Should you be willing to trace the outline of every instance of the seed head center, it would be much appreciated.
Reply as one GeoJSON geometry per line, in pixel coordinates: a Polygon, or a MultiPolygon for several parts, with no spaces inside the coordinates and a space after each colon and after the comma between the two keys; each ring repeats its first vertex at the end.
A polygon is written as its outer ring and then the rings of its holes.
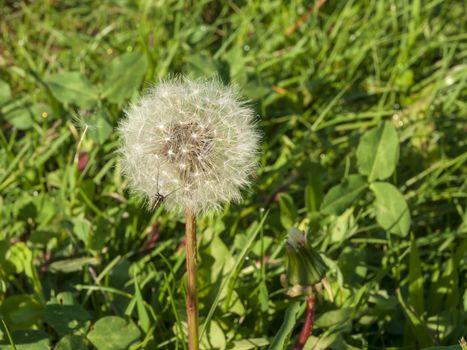
{"type": "Polygon", "coordinates": [[[207,158],[212,151],[213,143],[213,138],[209,129],[195,122],[179,122],[168,125],[165,129],[164,142],[162,149],[162,153],[168,162],[173,164],[177,168],[181,178],[188,182],[195,176],[200,173],[209,169],[209,162],[207,158]]]}

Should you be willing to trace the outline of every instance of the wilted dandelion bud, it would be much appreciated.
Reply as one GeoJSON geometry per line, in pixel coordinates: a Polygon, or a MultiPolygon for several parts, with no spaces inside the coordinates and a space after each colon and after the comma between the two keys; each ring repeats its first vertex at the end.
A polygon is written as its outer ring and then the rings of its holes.
{"type": "Polygon", "coordinates": [[[309,245],[303,232],[295,228],[290,228],[288,231],[288,236],[286,245],[286,249],[288,258],[287,281],[291,288],[289,288],[288,293],[293,296],[304,294],[310,294],[313,287],[324,279],[327,268],[319,253],[309,245]]]}
{"type": "Polygon", "coordinates": [[[241,198],[240,190],[248,185],[257,164],[257,155],[259,135],[255,128],[253,111],[233,87],[225,87],[218,79],[192,81],[185,78],[162,81],[126,111],[126,117],[121,123],[119,129],[123,143],[121,151],[123,155],[123,168],[133,189],[146,195],[150,204],[155,206],[162,198],[167,209],[178,211],[190,208],[195,214],[218,208],[223,202],[237,201],[241,198]]]}

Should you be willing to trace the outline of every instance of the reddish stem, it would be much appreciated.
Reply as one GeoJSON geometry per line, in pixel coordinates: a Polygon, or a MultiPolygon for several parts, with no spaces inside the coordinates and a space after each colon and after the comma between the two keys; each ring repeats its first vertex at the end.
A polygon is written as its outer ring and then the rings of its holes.
{"type": "Polygon", "coordinates": [[[298,339],[293,349],[294,350],[299,350],[303,349],[304,346],[309,337],[312,333],[313,329],[314,315],[314,297],[310,295],[310,296],[307,297],[307,305],[305,322],[304,323],[298,339]]]}
{"type": "Polygon", "coordinates": [[[199,350],[199,331],[198,308],[197,285],[197,253],[196,230],[196,219],[194,213],[188,209],[186,211],[186,257],[187,279],[187,292],[186,301],[187,319],[188,341],[188,350],[199,350]]]}

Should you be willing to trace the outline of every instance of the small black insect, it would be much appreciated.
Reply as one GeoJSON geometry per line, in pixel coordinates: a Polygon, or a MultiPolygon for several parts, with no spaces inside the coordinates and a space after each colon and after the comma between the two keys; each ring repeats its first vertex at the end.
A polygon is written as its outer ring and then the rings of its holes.
{"type": "Polygon", "coordinates": [[[151,208],[154,211],[158,209],[162,204],[165,200],[167,196],[165,196],[157,192],[153,201],[153,204],[151,208]]]}
{"type": "Polygon", "coordinates": [[[158,176],[157,174],[156,184],[157,190],[153,200],[153,205],[152,203],[151,209],[154,211],[158,209],[161,206],[168,196],[169,196],[180,189],[181,189],[181,187],[174,190],[165,195],[161,194],[159,190],[159,169],[158,171],[158,176]]]}
{"type": "Polygon", "coordinates": [[[152,207],[151,207],[153,211],[157,210],[163,203],[166,199],[169,196],[175,192],[181,189],[181,187],[170,192],[166,195],[160,194],[158,190],[156,194],[155,194],[153,202],[152,207]]]}

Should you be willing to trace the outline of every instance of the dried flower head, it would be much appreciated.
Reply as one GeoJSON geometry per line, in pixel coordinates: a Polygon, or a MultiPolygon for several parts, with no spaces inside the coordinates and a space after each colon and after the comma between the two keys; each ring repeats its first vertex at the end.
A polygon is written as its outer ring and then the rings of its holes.
{"type": "Polygon", "coordinates": [[[230,201],[237,201],[241,198],[240,190],[248,185],[256,164],[259,136],[254,124],[254,113],[245,101],[240,98],[236,89],[222,85],[217,79],[192,81],[186,78],[176,78],[172,80],[163,81],[153,88],[126,112],[126,117],[121,123],[119,129],[122,140],[123,168],[133,189],[146,195],[149,204],[153,206],[163,199],[167,209],[180,212],[185,209],[191,209],[195,214],[219,208],[222,203],[230,201]]]}

